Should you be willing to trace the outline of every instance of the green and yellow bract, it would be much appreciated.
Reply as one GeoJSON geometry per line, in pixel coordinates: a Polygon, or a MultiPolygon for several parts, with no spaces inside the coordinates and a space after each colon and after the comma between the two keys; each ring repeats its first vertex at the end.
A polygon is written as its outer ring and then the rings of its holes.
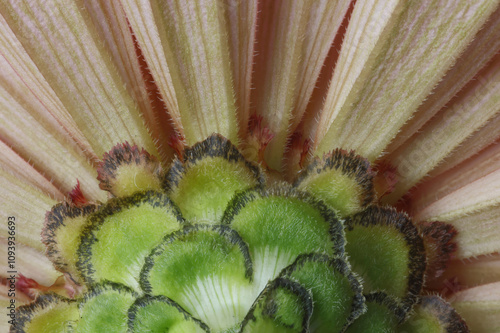
{"type": "Polygon", "coordinates": [[[337,150],[311,163],[294,184],[266,181],[264,171],[258,166],[247,161],[228,140],[218,135],[213,136],[185,150],[182,158],[177,158],[165,174],[150,154],[127,145],[119,145],[106,156],[98,172],[102,186],[116,196],[105,203],[89,203],[79,207],[69,203],[57,204],[47,216],[43,237],[49,256],[56,268],[70,275],[84,290],[72,300],[56,294],[41,295],[33,304],[18,308],[18,324],[10,329],[15,332],[244,332],[460,332],[468,329],[451,307],[437,297],[420,297],[426,265],[424,241],[408,216],[391,208],[377,206],[374,202],[373,176],[368,161],[352,153],[337,150]]]}

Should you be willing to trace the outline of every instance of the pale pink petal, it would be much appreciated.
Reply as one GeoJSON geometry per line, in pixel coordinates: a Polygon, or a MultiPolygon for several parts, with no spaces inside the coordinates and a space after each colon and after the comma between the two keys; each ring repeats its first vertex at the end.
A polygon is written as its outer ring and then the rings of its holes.
{"type": "Polygon", "coordinates": [[[105,200],[106,194],[98,188],[97,173],[84,154],[75,146],[74,142],[69,142],[52,130],[43,126],[11,95],[0,86],[0,122],[0,139],[16,153],[31,164],[56,186],[63,193],[67,193],[76,185],[77,179],[81,182],[82,188],[89,199],[98,200],[105,200]]]}
{"type": "MultiPolygon", "coordinates": [[[[475,256],[486,255],[500,251],[500,206],[490,206],[479,211],[473,212],[461,217],[445,221],[454,226],[458,233],[454,240],[458,246],[455,255],[457,258],[464,259],[475,256]]],[[[472,198],[477,193],[472,193],[468,198],[472,198]]]]}
{"type": "Polygon", "coordinates": [[[44,194],[38,189],[32,187],[1,169],[0,170],[0,202],[2,202],[2,208],[0,211],[0,217],[4,222],[0,224],[0,236],[6,239],[9,235],[9,227],[8,220],[13,220],[16,227],[15,231],[17,244],[21,243],[31,247],[41,252],[45,251],[45,247],[41,241],[41,232],[45,219],[45,215],[57,201],[44,194]]]}
{"type": "Polygon", "coordinates": [[[451,224],[459,231],[455,239],[458,244],[457,258],[467,258],[473,256],[485,255],[500,251],[500,205],[500,145],[494,143],[480,153],[457,166],[439,175],[430,178],[421,184],[412,189],[408,198],[408,209],[416,220],[440,220],[451,224]]]}
{"type": "MultiPolygon", "coordinates": [[[[444,289],[448,283],[456,283],[461,288],[469,288],[500,281],[500,252],[492,255],[482,256],[478,258],[472,258],[461,260],[454,260],[450,262],[444,274],[440,279],[442,285],[444,279],[444,289]]],[[[452,287],[450,287],[451,292],[452,287]]]]}
{"type": "MultiPolygon", "coordinates": [[[[6,160],[11,155],[10,150],[30,162],[32,166],[59,189],[54,193],[52,188],[48,193],[55,194],[59,192],[65,193],[71,190],[78,177],[90,199],[105,199],[104,193],[98,188],[98,183],[95,178],[96,173],[88,159],[96,160],[97,157],[79,129],[52,89],[31,60],[2,16],[0,17],[0,104],[3,111],[0,115],[0,139],[7,148],[3,153],[6,160]]],[[[19,169],[27,162],[19,162],[19,169]]]]}
{"type": "Polygon", "coordinates": [[[38,188],[53,198],[60,201],[64,200],[65,196],[56,186],[41,174],[29,163],[16,153],[8,146],[4,142],[0,141],[0,162],[1,168],[24,182],[35,188],[38,188]]]}
{"type": "Polygon", "coordinates": [[[174,87],[167,63],[166,57],[162,47],[158,27],[155,21],[152,5],[150,0],[120,0],[120,2],[139,45],[148,65],[150,71],[171,116],[176,129],[182,134],[183,130],[179,108],[174,87]]]}
{"type": "Polygon", "coordinates": [[[280,171],[288,136],[292,134],[299,123],[305,111],[321,69],[340,25],[349,6],[349,1],[286,1],[263,1],[261,21],[258,30],[258,37],[255,78],[255,96],[251,98],[255,103],[255,113],[263,117],[264,123],[274,135],[266,150],[266,162],[272,168],[280,171]]]}
{"type": "Polygon", "coordinates": [[[83,154],[95,161],[97,158],[89,143],[59,99],[54,91],[39,71],[1,14],[0,16],[0,85],[20,102],[28,112],[39,121],[41,125],[50,130],[53,134],[65,139],[67,141],[76,141],[72,146],[78,145],[83,154]]]}
{"type": "Polygon", "coordinates": [[[500,6],[481,29],[472,42],[458,59],[456,64],[450,69],[428,97],[418,109],[411,120],[402,127],[401,131],[385,151],[390,153],[396,149],[414,134],[458,93],[479,71],[500,50],[500,6]]]}
{"type": "Polygon", "coordinates": [[[0,263],[1,277],[9,276],[9,272],[17,272],[12,274],[21,274],[26,277],[34,280],[38,283],[45,286],[51,286],[62,273],[55,270],[51,261],[46,257],[44,253],[29,247],[19,244],[15,244],[15,259],[8,263],[8,251],[9,243],[8,238],[0,237],[0,255],[2,259],[0,263]]]}
{"type": "MultiPolygon", "coordinates": [[[[225,6],[220,2],[215,0],[189,1],[170,0],[159,3],[153,2],[150,10],[141,11],[142,14],[152,13],[158,28],[159,38],[162,44],[154,46],[162,48],[170,74],[177,100],[183,131],[187,144],[191,145],[206,138],[214,132],[219,133],[234,142],[238,143],[238,129],[232,77],[228,35],[228,26],[223,18],[225,14],[225,6]]],[[[127,15],[132,14],[126,9],[127,15]]]]}
{"type": "Polygon", "coordinates": [[[165,105],[162,103],[153,103],[158,100],[152,91],[148,89],[152,84],[155,89],[154,83],[147,82],[143,72],[147,69],[141,69],[139,59],[129,23],[122,7],[118,1],[94,0],[84,0],[85,8],[89,11],[90,17],[97,28],[100,38],[105,42],[107,47],[110,51],[114,62],[121,77],[125,83],[128,92],[134,99],[142,113],[164,163],[168,164],[172,157],[173,151],[171,147],[167,144],[170,137],[174,132],[171,126],[171,120],[166,113],[165,105]]]}
{"type": "Polygon", "coordinates": [[[129,141],[145,148],[152,152],[156,150],[132,98],[128,93],[112,62],[109,53],[91,25],[87,24],[90,20],[85,9],[74,1],[57,1],[42,7],[38,1],[32,0],[20,2],[12,0],[0,3],[0,12],[39,70],[90,143],[98,157],[119,142],[129,141]]]}
{"type": "Polygon", "coordinates": [[[227,17],[229,28],[230,49],[234,86],[238,116],[240,138],[245,138],[248,128],[248,122],[250,114],[250,100],[252,80],[252,71],[254,59],[254,52],[257,12],[258,0],[249,0],[245,1],[235,0],[224,0],[223,2],[226,9],[225,13],[227,17]]]}
{"type": "Polygon", "coordinates": [[[394,192],[387,196],[387,202],[395,202],[440,163],[457,147],[476,131],[487,124],[500,110],[500,55],[497,55],[494,61],[481,71],[475,80],[471,81],[466,87],[449,106],[445,108],[428,123],[423,130],[386,158],[398,169],[399,181],[394,192]]]}
{"type": "Polygon", "coordinates": [[[500,282],[496,282],[465,290],[458,293],[450,300],[452,305],[465,320],[471,332],[478,333],[487,333],[498,332],[500,328],[500,282]]]}
{"type": "MultiPolygon", "coordinates": [[[[414,216],[418,219],[434,219],[439,217],[456,209],[456,206],[444,207],[445,202],[440,200],[458,191],[464,191],[461,189],[491,174],[500,169],[500,144],[494,143],[478,154],[457,166],[441,174],[431,177],[411,190],[411,199],[409,202],[409,209],[414,216]]],[[[460,204],[461,208],[467,207],[469,200],[465,198],[460,204]]]]}
{"type": "Polygon", "coordinates": [[[447,0],[431,1],[385,1],[367,0],[357,1],[350,22],[341,51],[330,89],[320,121],[315,142],[318,154],[325,153],[335,147],[353,149],[370,160],[376,159],[395,136],[403,124],[408,120],[476,34],[489,16],[497,8],[498,2],[482,0],[470,1],[451,1],[447,0]]]}
{"type": "Polygon", "coordinates": [[[498,130],[500,127],[500,113],[497,113],[494,117],[489,120],[484,126],[467,139],[451,153],[446,158],[444,162],[440,164],[429,173],[429,178],[440,174],[454,167],[455,167],[474,155],[477,154],[488,146],[500,142],[500,133],[498,130]]]}
{"type": "Polygon", "coordinates": [[[304,138],[308,138],[309,140],[313,140],[319,125],[319,119],[325,103],[325,98],[328,93],[331,79],[332,79],[340,54],[341,47],[355,6],[355,1],[352,0],[341,25],[333,42],[317,81],[310,100],[300,124],[298,130],[304,138]]]}

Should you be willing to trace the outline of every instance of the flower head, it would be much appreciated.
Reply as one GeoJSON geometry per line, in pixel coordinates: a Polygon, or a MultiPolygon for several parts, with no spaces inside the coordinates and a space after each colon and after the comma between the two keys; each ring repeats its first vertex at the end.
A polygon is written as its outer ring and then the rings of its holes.
{"type": "Polygon", "coordinates": [[[67,330],[89,332],[128,327],[132,332],[174,326],[181,331],[329,331],[365,332],[377,329],[422,332],[432,329],[454,332],[468,329],[487,332],[497,329],[500,307],[498,261],[500,230],[498,221],[499,183],[498,112],[500,108],[500,14],[499,1],[376,1],[266,1],[250,0],[150,1],[146,0],[17,2],[8,0],[0,4],[0,169],[4,254],[2,308],[7,309],[12,331],[67,330]]]}

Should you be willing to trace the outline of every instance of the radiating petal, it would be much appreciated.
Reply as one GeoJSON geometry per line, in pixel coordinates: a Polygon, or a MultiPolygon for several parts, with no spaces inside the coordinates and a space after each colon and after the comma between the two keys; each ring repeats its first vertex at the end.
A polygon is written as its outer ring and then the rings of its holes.
{"type": "Polygon", "coordinates": [[[132,99],[125,89],[124,85],[112,63],[109,54],[100,41],[96,32],[89,24],[88,12],[77,1],[58,1],[42,8],[39,2],[34,0],[20,2],[12,0],[0,3],[0,12],[7,22],[35,64],[73,118],[85,136],[90,142],[98,157],[119,142],[130,141],[155,153],[155,148],[132,99]]]}
{"type": "Polygon", "coordinates": [[[490,121],[500,110],[500,55],[497,55],[494,61],[481,71],[474,81],[471,81],[455,100],[428,123],[423,130],[388,157],[392,164],[397,167],[400,180],[396,186],[395,191],[387,197],[387,202],[394,202],[419,181],[430,171],[440,163],[453,149],[461,144],[465,139],[490,121]]]}
{"type": "Polygon", "coordinates": [[[428,97],[420,106],[410,121],[401,128],[401,131],[385,151],[390,153],[396,149],[414,134],[458,93],[479,71],[500,49],[500,7],[498,7],[478,33],[472,42],[458,59],[456,64],[450,69],[428,97]]]}
{"type": "MultiPolygon", "coordinates": [[[[479,211],[470,213],[467,215],[445,221],[454,226],[458,233],[455,239],[458,246],[455,255],[458,258],[463,259],[475,256],[486,255],[500,251],[500,221],[500,205],[495,206],[491,206],[479,211]]],[[[477,194],[471,193],[470,198],[477,194]]]]}
{"type": "Polygon", "coordinates": [[[500,281],[500,252],[493,255],[484,256],[477,258],[473,258],[462,260],[454,260],[450,262],[445,272],[440,280],[450,280],[457,279],[458,286],[469,288],[500,281]]]}
{"type": "Polygon", "coordinates": [[[453,151],[446,157],[444,162],[440,164],[430,171],[428,176],[433,177],[453,168],[470,158],[484,150],[489,149],[488,146],[494,145],[500,143],[500,133],[498,130],[500,127],[500,113],[498,113],[493,118],[489,119],[487,123],[480,129],[475,132],[463,142],[453,151]]]}
{"type": "Polygon", "coordinates": [[[254,53],[258,0],[250,0],[246,1],[234,0],[224,0],[223,2],[226,8],[225,12],[229,26],[230,51],[233,76],[236,98],[236,103],[238,110],[238,115],[240,138],[245,138],[248,128],[248,123],[250,112],[250,97],[252,82],[252,73],[254,53]]]}
{"type": "Polygon", "coordinates": [[[160,154],[165,164],[171,159],[173,152],[170,146],[166,144],[171,136],[174,132],[171,126],[171,119],[167,116],[164,103],[154,103],[159,100],[153,90],[157,88],[154,82],[148,82],[149,79],[144,76],[147,69],[141,68],[131,29],[124,11],[120,3],[116,1],[92,0],[83,0],[86,9],[89,11],[90,17],[97,28],[99,35],[111,52],[112,58],[121,77],[124,81],[128,92],[134,99],[143,115],[149,130],[150,130],[160,154]]]}
{"type": "Polygon", "coordinates": [[[0,128],[0,137],[5,144],[10,147],[25,160],[30,162],[34,167],[54,184],[61,192],[66,193],[71,190],[79,179],[82,185],[82,189],[89,199],[102,200],[106,198],[105,193],[99,189],[95,170],[78,148],[51,130],[44,128],[27,110],[6,91],[0,86],[0,128]]]}
{"type": "Polygon", "coordinates": [[[45,286],[51,286],[62,273],[56,271],[51,262],[45,255],[45,254],[27,246],[20,244],[16,244],[15,249],[15,259],[10,263],[14,266],[10,266],[7,260],[8,256],[8,247],[9,247],[7,238],[0,237],[0,256],[2,257],[2,261],[0,262],[1,276],[10,276],[9,272],[15,271],[16,275],[19,273],[28,278],[34,279],[37,282],[45,286]]]}
{"type": "Polygon", "coordinates": [[[500,312],[500,282],[496,282],[458,292],[451,300],[452,305],[465,320],[471,332],[480,333],[485,333],[498,332],[500,329],[500,316],[498,315],[500,312]]]}
{"type": "MultiPolygon", "coordinates": [[[[303,141],[301,151],[307,150],[307,158],[311,157],[310,151],[312,146],[312,142],[319,126],[319,118],[322,111],[329,88],[331,79],[335,70],[340,54],[341,47],[355,6],[356,1],[351,1],[348,9],[339,28],[336,36],[331,46],[328,54],[325,60],[324,65],[320,73],[306,110],[298,127],[295,131],[294,135],[300,135],[303,141]]],[[[292,137],[290,148],[285,157],[287,160],[287,172],[293,167],[294,159],[297,159],[297,155],[294,156],[294,137],[292,137]]],[[[302,168],[306,163],[302,163],[297,167],[302,168]]]]}
{"type": "Polygon", "coordinates": [[[64,198],[64,194],[47,179],[41,174],[29,163],[16,153],[8,146],[4,142],[0,141],[0,164],[2,169],[8,172],[17,178],[30,185],[35,188],[38,188],[53,198],[62,201],[64,198]]]}
{"type": "Polygon", "coordinates": [[[95,178],[95,172],[87,159],[96,159],[97,157],[69,114],[30,58],[2,16],[0,17],[0,103],[2,110],[0,126],[0,137],[7,149],[4,154],[4,160],[14,158],[10,163],[17,163],[20,170],[25,163],[13,157],[17,154],[30,163],[39,172],[53,183],[59,190],[53,193],[53,187],[44,182],[45,189],[54,194],[59,191],[67,192],[75,185],[77,176],[81,179],[85,191],[91,199],[104,198],[98,187],[95,178]],[[12,156],[11,148],[14,152],[12,156]]]}
{"type": "Polygon", "coordinates": [[[0,169],[0,199],[2,203],[2,208],[0,212],[0,218],[5,222],[1,224],[0,233],[0,237],[8,238],[9,227],[8,222],[10,217],[14,218],[15,227],[16,243],[22,243],[31,247],[41,252],[45,251],[45,246],[42,244],[40,235],[44,222],[45,213],[58,202],[44,194],[38,189],[34,188],[11,175],[0,169]]]}
{"type": "Polygon", "coordinates": [[[181,121],[181,117],[175,91],[164,51],[160,46],[161,44],[159,28],[155,22],[152,5],[150,0],[120,0],[123,9],[126,14],[127,20],[135,36],[147,63],[150,71],[157,85],[161,95],[166,105],[175,127],[180,133],[184,133],[181,121]]]}
{"type": "Polygon", "coordinates": [[[69,141],[74,140],[76,144],[87,157],[91,159],[98,159],[89,143],[61,102],[57,96],[24,49],[12,30],[11,30],[3,16],[0,15],[0,85],[25,107],[28,112],[39,121],[41,125],[50,130],[54,134],[69,141]]]}
{"type": "Polygon", "coordinates": [[[258,32],[258,36],[255,79],[255,112],[263,117],[265,126],[269,127],[274,136],[266,150],[266,162],[271,168],[280,170],[288,136],[292,133],[299,123],[305,111],[321,69],[339,27],[349,6],[350,1],[288,1],[263,1],[262,16],[258,32]]]}
{"type": "Polygon", "coordinates": [[[317,154],[329,151],[333,147],[340,146],[347,149],[353,149],[370,160],[377,158],[404,123],[408,120],[419,105],[454,62],[497,6],[499,1],[456,1],[450,0],[430,1],[382,1],[369,0],[357,2],[345,37],[337,67],[341,69],[335,72],[316,136],[317,154]]]}
{"type": "Polygon", "coordinates": [[[232,78],[228,36],[228,26],[224,18],[225,12],[225,7],[222,2],[217,0],[187,1],[172,0],[152,4],[154,18],[157,24],[162,47],[165,54],[173,85],[175,90],[185,137],[188,145],[201,141],[213,133],[219,133],[234,142],[238,142],[238,130],[232,78]]]}
{"type": "MultiPolygon", "coordinates": [[[[466,189],[470,190],[474,183],[485,177],[492,179],[489,175],[496,172],[500,169],[500,144],[494,143],[479,154],[457,166],[443,173],[430,178],[416,187],[411,191],[411,198],[409,204],[409,209],[416,219],[423,220],[442,218],[444,214],[448,214],[454,211],[453,216],[464,215],[475,209],[469,206],[469,201],[472,203],[476,198],[465,198],[459,205],[459,209],[465,209],[465,211],[456,211],[458,205],[454,204],[445,207],[450,200],[444,199],[448,196],[454,198],[461,193],[468,196],[473,193],[462,192],[466,189]]],[[[493,199],[494,198],[493,192],[487,195],[493,199]]],[[[482,189],[485,193],[487,189],[482,189]]]]}
{"type": "MultiPolygon", "coordinates": [[[[11,309],[15,306],[11,305],[11,301],[12,297],[9,297],[9,291],[10,287],[5,284],[0,284],[0,315],[7,320],[0,321],[0,331],[5,332],[9,332],[11,325],[7,322],[16,317],[15,316],[15,309],[11,309]]],[[[21,293],[17,293],[15,299],[14,297],[16,303],[15,307],[19,306],[24,304],[30,301],[29,297],[21,293]]]]}
{"type": "Polygon", "coordinates": [[[455,239],[458,245],[458,250],[456,254],[457,258],[467,258],[472,256],[485,255],[495,252],[500,251],[500,245],[498,241],[500,234],[500,145],[493,144],[479,154],[457,166],[437,176],[430,178],[412,190],[409,199],[409,210],[416,220],[440,220],[451,224],[459,231],[455,239]]]}

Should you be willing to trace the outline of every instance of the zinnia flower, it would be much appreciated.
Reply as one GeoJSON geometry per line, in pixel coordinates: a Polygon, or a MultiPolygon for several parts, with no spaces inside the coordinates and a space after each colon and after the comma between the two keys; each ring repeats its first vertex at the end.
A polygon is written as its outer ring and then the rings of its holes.
{"type": "Polygon", "coordinates": [[[417,332],[466,331],[465,321],[472,332],[500,331],[500,133],[500,2],[496,0],[359,0],[355,1],[309,0],[201,0],[193,1],[104,0],[4,1],[0,2],[0,168],[2,279],[2,331],[52,332],[137,331],[155,330],[272,332],[277,331],[417,332]]]}

